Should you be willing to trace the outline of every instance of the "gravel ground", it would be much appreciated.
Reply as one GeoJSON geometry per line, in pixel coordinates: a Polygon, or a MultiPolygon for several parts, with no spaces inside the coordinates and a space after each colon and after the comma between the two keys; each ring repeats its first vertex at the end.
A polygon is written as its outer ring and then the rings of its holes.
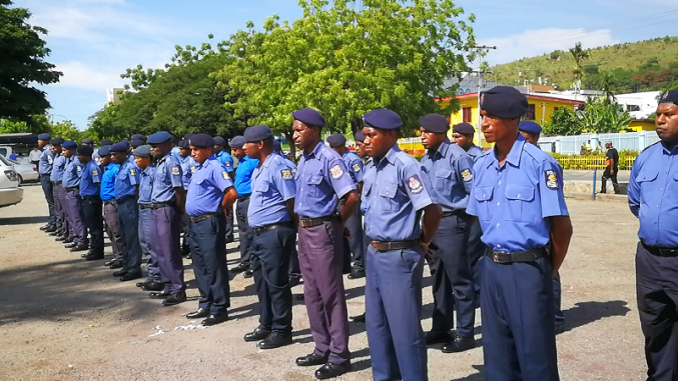
{"type": "MultiPolygon", "coordinates": [[[[238,275],[231,282],[231,322],[200,330],[174,329],[191,323],[183,315],[197,308],[195,300],[173,307],[163,307],[131,284],[119,282],[101,262],[86,263],[37,229],[45,222],[46,206],[39,186],[27,186],[22,204],[0,210],[0,348],[0,380],[107,380],[313,380],[313,369],[298,368],[293,360],[312,351],[313,347],[304,305],[295,301],[294,312],[295,344],[277,350],[263,351],[241,339],[244,334],[257,326],[256,298],[253,282],[238,275]]],[[[638,380],[644,378],[643,342],[637,316],[634,286],[634,263],[637,223],[624,202],[600,202],[568,200],[575,231],[569,255],[561,272],[563,280],[563,306],[567,320],[567,331],[558,337],[561,380],[638,380]]],[[[478,381],[483,379],[482,349],[478,348],[461,354],[447,355],[432,347],[429,351],[429,374],[431,380],[478,381]]],[[[351,342],[354,371],[340,380],[370,380],[371,375],[366,336],[363,325],[351,323],[351,342]]],[[[349,315],[363,313],[364,280],[346,281],[349,315]]],[[[429,328],[432,300],[429,280],[424,295],[424,329],[429,328]]],[[[186,266],[190,297],[198,295],[188,261],[186,266]]],[[[239,254],[231,243],[228,262],[234,265],[239,254]]],[[[478,313],[476,338],[480,339],[480,319],[478,313]]],[[[293,292],[301,293],[299,285],[293,292]]]]}

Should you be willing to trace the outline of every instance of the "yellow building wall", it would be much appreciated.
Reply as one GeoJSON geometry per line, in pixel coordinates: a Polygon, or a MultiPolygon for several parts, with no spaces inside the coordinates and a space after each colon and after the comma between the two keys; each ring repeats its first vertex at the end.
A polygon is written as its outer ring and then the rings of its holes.
{"type": "Polygon", "coordinates": [[[650,121],[632,121],[629,125],[627,129],[628,130],[632,130],[633,132],[650,131],[654,131],[656,128],[655,123],[650,121]]]}

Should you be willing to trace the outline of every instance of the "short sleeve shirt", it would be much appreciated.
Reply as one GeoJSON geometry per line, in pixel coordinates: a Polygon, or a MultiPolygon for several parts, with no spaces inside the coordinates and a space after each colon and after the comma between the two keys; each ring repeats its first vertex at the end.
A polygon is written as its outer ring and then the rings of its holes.
{"type": "Polygon", "coordinates": [[[290,221],[290,217],[287,210],[286,201],[296,197],[296,187],[294,177],[294,170],[289,164],[287,160],[278,155],[272,154],[267,157],[264,163],[257,167],[252,174],[252,193],[248,210],[248,220],[249,226],[254,228],[282,222],[290,221]]]}
{"type": "Polygon", "coordinates": [[[151,198],[153,203],[169,202],[176,201],[175,192],[174,188],[183,187],[183,174],[181,164],[177,158],[173,154],[169,153],[157,162],[155,172],[153,178],[152,194],[151,198]]]}
{"type": "Polygon", "coordinates": [[[218,212],[221,208],[221,204],[223,200],[225,191],[234,185],[233,184],[228,173],[218,160],[213,155],[202,164],[196,163],[196,169],[192,176],[188,189],[186,204],[186,213],[192,216],[198,216],[210,213],[218,212]]]}
{"type": "Polygon", "coordinates": [[[473,161],[469,155],[460,147],[445,140],[441,145],[437,151],[428,151],[421,160],[422,171],[428,178],[432,188],[430,191],[434,196],[436,202],[440,204],[444,211],[453,211],[466,209],[470,193],[472,188],[473,172],[473,161]]]}
{"type": "Polygon", "coordinates": [[[90,160],[87,164],[83,165],[83,168],[81,172],[80,191],[80,196],[94,196],[99,194],[99,188],[97,184],[101,184],[101,170],[94,160],[90,160]]]}
{"type": "Polygon", "coordinates": [[[79,163],[78,156],[74,155],[68,159],[63,175],[63,182],[62,186],[65,188],[79,187],[83,166],[79,163]]]}

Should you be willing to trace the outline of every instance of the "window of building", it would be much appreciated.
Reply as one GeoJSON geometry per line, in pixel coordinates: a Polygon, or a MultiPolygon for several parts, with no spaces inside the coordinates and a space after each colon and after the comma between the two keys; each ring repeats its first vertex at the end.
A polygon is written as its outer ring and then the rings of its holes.
{"type": "Polygon", "coordinates": [[[524,119],[527,120],[534,120],[536,119],[535,110],[535,106],[534,104],[530,104],[529,103],[527,112],[525,115],[524,119]]]}
{"type": "Polygon", "coordinates": [[[627,111],[632,112],[641,111],[641,109],[639,105],[634,105],[631,104],[627,105],[627,111]]]}
{"type": "Polygon", "coordinates": [[[470,123],[471,123],[472,119],[472,108],[470,107],[465,107],[462,109],[463,113],[463,122],[470,123]]]}
{"type": "Polygon", "coordinates": [[[554,107],[554,111],[558,111],[559,109],[559,107],[554,107]]]}

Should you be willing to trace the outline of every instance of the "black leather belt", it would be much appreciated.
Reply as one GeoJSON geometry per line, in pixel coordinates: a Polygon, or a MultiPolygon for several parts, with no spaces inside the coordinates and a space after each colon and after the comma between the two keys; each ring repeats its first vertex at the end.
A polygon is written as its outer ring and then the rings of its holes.
{"type": "Polygon", "coordinates": [[[466,209],[455,209],[457,210],[449,211],[444,211],[442,215],[443,219],[445,217],[454,216],[458,216],[466,214],[466,209]]]}
{"type": "Polygon", "coordinates": [[[176,204],[172,202],[167,202],[163,203],[140,203],[139,205],[139,209],[142,210],[148,209],[155,210],[160,209],[166,207],[174,207],[176,204]]]}
{"type": "Polygon", "coordinates": [[[539,258],[547,255],[548,251],[543,247],[541,248],[526,251],[512,252],[504,252],[489,250],[486,251],[486,256],[492,260],[496,263],[505,264],[525,262],[534,262],[539,258]]]}
{"type": "Polygon", "coordinates": [[[62,181],[54,181],[51,183],[55,186],[59,186],[62,185],[62,181]]]}
{"type": "Polygon", "coordinates": [[[74,192],[79,191],[79,187],[68,187],[63,189],[67,192],[74,192]]]}
{"type": "Polygon", "coordinates": [[[651,254],[656,256],[663,257],[678,257],[678,248],[674,248],[654,246],[648,245],[643,241],[641,241],[642,246],[651,254]]]}
{"type": "Polygon", "coordinates": [[[306,228],[318,226],[322,224],[327,221],[334,221],[338,218],[336,214],[329,215],[316,218],[312,218],[301,216],[299,216],[299,226],[306,228]]]}
{"type": "Polygon", "coordinates": [[[108,205],[110,204],[117,205],[117,201],[115,199],[112,199],[108,200],[103,200],[104,205],[108,205]]]}
{"type": "Polygon", "coordinates": [[[282,228],[293,228],[293,224],[292,223],[288,221],[289,222],[284,222],[271,224],[260,227],[254,228],[252,230],[254,235],[260,235],[266,232],[277,229],[282,228]]]}
{"type": "Polygon", "coordinates": [[[251,194],[249,194],[238,198],[237,201],[244,201],[250,198],[251,196],[251,194]]]}
{"type": "Polygon", "coordinates": [[[383,251],[398,250],[407,249],[419,245],[419,240],[408,240],[406,241],[397,241],[387,242],[375,241],[371,241],[371,246],[378,251],[383,251]]]}
{"type": "Polygon", "coordinates": [[[202,215],[198,216],[189,216],[190,220],[194,223],[198,223],[206,220],[210,218],[218,216],[223,213],[217,212],[209,212],[211,213],[206,213],[202,215]]]}

